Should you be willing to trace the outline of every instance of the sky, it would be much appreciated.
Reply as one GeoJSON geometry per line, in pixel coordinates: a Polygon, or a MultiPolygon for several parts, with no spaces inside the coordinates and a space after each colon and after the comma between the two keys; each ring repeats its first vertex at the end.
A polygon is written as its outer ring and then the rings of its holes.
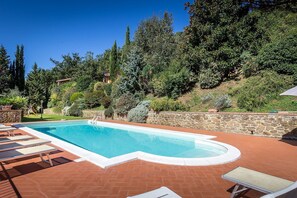
{"type": "Polygon", "coordinates": [[[0,35],[0,43],[6,48],[12,60],[16,49],[16,45],[24,44],[26,70],[26,74],[31,70],[34,63],[37,62],[38,66],[47,69],[51,68],[55,65],[50,61],[50,57],[61,62],[62,56],[71,53],[79,53],[80,56],[84,56],[86,52],[91,51],[96,55],[101,54],[107,49],[111,48],[115,40],[120,47],[124,44],[126,28],[129,25],[131,33],[131,39],[133,39],[134,33],[140,22],[154,15],[161,16],[166,11],[173,15],[173,27],[175,32],[183,31],[184,27],[189,24],[189,16],[187,12],[184,8],[184,3],[190,0],[89,0],[0,0],[0,16],[1,20],[0,35]]]}

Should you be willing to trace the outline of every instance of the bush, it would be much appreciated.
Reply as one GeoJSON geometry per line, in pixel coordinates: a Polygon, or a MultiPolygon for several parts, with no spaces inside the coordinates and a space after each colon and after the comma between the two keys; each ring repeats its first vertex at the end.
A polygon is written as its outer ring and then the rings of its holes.
{"type": "Polygon", "coordinates": [[[110,97],[109,96],[106,96],[102,97],[100,103],[105,107],[103,108],[108,108],[110,105],[112,101],[110,97]]]}
{"type": "Polygon", "coordinates": [[[275,40],[274,42],[270,43],[264,47],[263,48],[260,52],[258,56],[259,66],[263,69],[271,68],[275,71],[281,74],[294,74],[295,70],[296,67],[297,69],[297,32],[295,33],[283,38],[275,40]]]}
{"type": "Polygon", "coordinates": [[[109,106],[104,112],[105,117],[109,118],[113,118],[114,112],[113,108],[111,107],[113,106],[109,106]]]}
{"type": "Polygon", "coordinates": [[[238,93],[238,98],[237,103],[238,107],[250,111],[263,106],[271,100],[277,98],[281,92],[293,85],[293,79],[290,77],[282,75],[279,75],[275,72],[266,72],[268,71],[260,73],[258,76],[250,77],[240,89],[238,93]]]}
{"type": "Polygon", "coordinates": [[[13,97],[4,97],[0,98],[0,105],[12,105],[12,108],[15,109],[20,109],[26,106],[28,102],[28,99],[24,97],[19,96],[15,96],[13,97]]]}
{"type": "Polygon", "coordinates": [[[173,99],[169,99],[165,97],[166,98],[161,98],[153,100],[150,105],[152,110],[156,111],[154,112],[167,111],[186,111],[188,108],[183,104],[179,101],[174,101],[173,99]]]}
{"type": "Polygon", "coordinates": [[[71,105],[70,98],[73,93],[75,93],[75,88],[73,87],[69,87],[65,89],[64,90],[62,93],[62,101],[64,106],[69,106],[71,105]]]}
{"type": "Polygon", "coordinates": [[[77,90],[81,92],[82,91],[86,91],[91,83],[92,83],[92,81],[91,77],[87,76],[81,76],[81,77],[77,79],[77,83],[76,84],[77,90]]]}
{"type": "Polygon", "coordinates": [[[104,84],[104,91],[107,96],[110,96],[112,91],[112,84],[106,83],[108,84],[104,84]]]}
{"type": "Polygon", "coordinates": [[[77,100],[72,104],[68,110],[67,114],[71,116],[80,116],[82,115],[82,111],[85,107],[84,101],[83,99],[79,99],[77,100]]]}
{"type": "Polygon", "coordinates": [[[218,72],[211,69],[205,69],[207,70],[202,70],[199,76],[199,80],[200,86],[202,89],[206,89],[211,88],[218,86],[221,82],[221,74],[218,72]]]}
{"type": "Polygon", "coordinates": [[[228,94],[226,94],[221,96],[220,96],[216,98],[216,100],[214,104],[215,108],[219,110],[223,110],[223,109],[231,107],[232,103],[232,102],[228,94]]]}
{"type": "Polygon", "coordinates": [[[86,106],[89,108],[94,108],[92,107],[100,106],[101,103],[100,102],[103,97],[105,97],[105,95],[103,91],[102,90],[100,91],[90,92],[86,92],[84,96],[86,106]]]}
{"type": "Polygon", "coordinates": [[[128,114],[128,110],[129,111],[137,105],[138,101],[134,96],[133,94],[129,93],[125,93],[118,99],[117,99],[116,103],[116,107],[115,112],[120,116],[124,116],[128,114]]]}
{"type": "Polygon", "coordinates": [[[70,102],[72,103],[76,101],[76,100],[84,97],[84,94],[80,92],[76,92],[72,94],[70,98],[70,102]]]}
{"type": "Polygon", "coordinates": [[[145,123],[148,116],[149,108],[148,109],[150,102],[148,101],[144,101],[140,103],[134,108],[132,109],[128,112],[128,121],[130,122],[145,123]]]}
{"type": "Polygon", "coordinates": [[[256,74],[259,69],[258,62],[257,64],[256,57],[251,55],[253,54],[249,53],[251,52],[245,51],[244,51],[240,57],[241,61],[242,71],[243,74],[246,78],[256,74]]]}
{"type": "Polygon", "coordinates": [[[201,103],[204,104],[212,100],[214,97],[211,93],[206,94],[208,95],[201,96],[201,103]]]}
{"type": "Polygon", "coordinates": [[[182,94],[186,92],[191,88],[192,82],[192,78],[190,73],[185,67],[178,72],[174,71],[169,71],[163,72],[159,75],[153,79],[152,83],[151,83],[154,90],[155,95],[160,96],[165,96],[176,99],[178,97],[182,94]]]}
{"type": "Polygon", "coordinates": [[[102,82],[96,82],[94,85],[93,91],[97,91],[104,90],[104,83],[102,82]]]}

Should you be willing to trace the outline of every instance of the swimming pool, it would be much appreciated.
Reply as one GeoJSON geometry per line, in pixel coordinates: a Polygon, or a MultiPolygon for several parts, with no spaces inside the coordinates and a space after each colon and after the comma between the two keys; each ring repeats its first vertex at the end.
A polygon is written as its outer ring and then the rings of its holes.
{"type": "Polygon", "coordinates": [[[63,122],[59,122],[33,123],[24,125],[22,129],[39,137],[51,140],[55,144],[87,160],[90,158],[95,159],[96,163],[103,167],[124,162],[133,159],[141,159],[160,163],[182,165],[204,165],[225,163],[229,161],[233,161],[239,157],[240,153],[236,148],[226,144],[210,140],[208,140],[216,137],[211,136],[187,133],[165,130],[143,127],[103,122],[96,122],[96,124],[91,124],[87,121],[67,121],[63,122]],[[230,152],[234,154],[230,159],[230,152]],[[73,147],[67,149],[67,146],[73,147]]]}

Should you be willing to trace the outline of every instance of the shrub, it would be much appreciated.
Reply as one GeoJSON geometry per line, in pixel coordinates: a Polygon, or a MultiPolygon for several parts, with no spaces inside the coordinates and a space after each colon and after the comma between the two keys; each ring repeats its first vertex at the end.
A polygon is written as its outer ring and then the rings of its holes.
{"type": "Polygon", "coordinates": [[[206,89],[211,88],[218,86],[221,82],[221,74],[218,72],[211,69],[205,69],[207,70],[202,70],[199,76],[199,80],[200,86],[202,89],[206,89]]]}
{"type": "Polygon", "coordinates": [[[152,110],[156,111],[154,112],[167,111],[186,111],[188,109],[184,104],[179,101],[174,101],[173,99],[169,99],[165,97],[166,98],[161,98],[153,100],[150,105],[152,110]]]}
{"type": "Polygon", "coordinates": [[[105,107],[103,108],[108,108],[110,105],[112,101],[110,97],[109,96],[106,96],[102,97],[100,103],[105,107]]]}
{"type": "Polygon", "coordinates": [[[19,96],[15,96],[13,97],[4,97],[0,98],[0,105],[12,105],[12,108],[15,109],[20,109],[26,106],[28,102],[28,99],[24,97],[19,96]]]}
{"type": "Polygon", "coordinates": [[[281,74],[292,74],[295,72],[295,68],[297,68],[297,32],[295,33],[283,38],[275,40],[274,42],[270,43],[264,47],[263,47],[258,56],[259,66],[263,69],[271,68],[275,71],[281,74]]]}
{"type": "Polygon", "coordinates": [[[70,102],[72,103],[76,101],[76,100],[84,97],[84,94],[80,92],[76,92],[72,94],[70,98],[70,102]]]}
{"type": "Polygon", "coordinates": [[[91,77],[87,76],[81,76],[81,77],[77,79],[77,81],[76,86],[78,91],[83,91],[87,90],[89,86],[92,82],[92,81],[91,77]]]}
{"type": "Polygon", "coordinates": [[[121,96],[120,97],[116,102],[116,107],[115,111],[118,115],[123,116],[127,115],[128,111],[129,111],[137,105],[138,101],[134,96],[134,95],[130,93],[126,93],[121,96]]]}
{"type": "Polygon", "coordinates": [[[216,100],[214,104],[215,108],[219,110],[223,110],[223,109],[231,107],[232,103],[232,102],[228,94],[226,94],[221,96],[220,96],[216,98],[216,100]]]}
{"type": "Polygon", "coordinates": [[[128,121],[130,122],[145,123],[148,115],[149,110],[148,106],[149,107],[150,102],[148,101],[144,101],[140,103],[134,108],[132,109],[128,112],[128,121]]]}
{"type": "Polygon", "coordinates": [[[208,95],[201,96],[201,103],[204,104],[212,100],[214,97],[211,93],[206,94],[208,95]]]}
{"type": "Polygon", "coordinates": [[[271,100],[277,98],[281,92],[290,87],[293,83],[293,79],[287,76],[279,75],[275,72],[266,72],[268,71],[260,73],[258,76],[250,77],[240,89],[238,94],[238,98],[237,103],[239,108],[245,109],[251,111],[256,108],[262,107],[271,100]]]}
{"type": "Polygon", "coordinates": [[[256,57],[251,55],[253,54],[249,53],[251,52],[246,51],[244,51],[240,57],[241,60],[242,72],[244,76],[245,77],[249,77],[256,74],[259,69],[258,62],[257,64],[256,57]]]}
{"type": "Polygon", "coordinates": [[[112,106],[109,106],[104,112],[105,117],[110,118],[112,118],[114,114],[114,110],[113,110],[112,106]]]}
{"type": "Polygon", "coordinates": [[[107,96],[110,96],[112,91],[112,84],[107,83],[105,84],[104,85],[104,91],[107,96]]]}
{"type": "Polygon", "coordinates": [[[75,93],[75,88],[73,87],[69,87],[65,89],[62,93],[62,101],[64,106],[68,106],[71,105],[70,100],[71,95],[74,93],[75,93]]]}
{"type": "Polygon", "coordinates": [[[82,111],[85,107],[84,101],[83,99],[79,99],[77,100],[72,104],[68,110],[67,114],[71,116],[80,116],[82,115],[82,111]]]}
{"type": "Polygon", "coordinates": [[[103,97],[105,97],[105,95],[103,91],[102,90],[100,91],[90,92],[86,92],[84,96],[86,106],[89,108],[94,108],[92,107],[100,106],[100,102],[103,97]]]}
{"type": "Polygon", "coordinates": [[[151,83],[154,90],[155,95],[160,96],[166,96],[174,99],[178,97],[190,89],[193,82],[192,79],[190,72],[185,68],[182,68],[179,72],[173,71],[169,71],[163,72],[159,75],[153,79],[152,83],[151,83]]]}
{"type": "Polygon", "coordinates": [[[97,91],[104,90],[104,83],[102,82],[96,82],[94,85],[93,91],[97,91]]]}

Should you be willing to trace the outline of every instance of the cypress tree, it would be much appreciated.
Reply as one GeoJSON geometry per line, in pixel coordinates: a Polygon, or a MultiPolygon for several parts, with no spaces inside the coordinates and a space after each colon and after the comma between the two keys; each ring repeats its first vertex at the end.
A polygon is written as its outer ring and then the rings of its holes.
{"type": "Polygon", "coordinates": [[[22,44],[21,46],[17,45],[17,47],[15,55],[15,85],[18,87],[19,91],[23,91],[25,87],[25,73],[24,56],[24,47],[22,44]]]}
{"type": "Polygon", "coordinates": [[[6,49],[1,44],[0,49],[0,93],[4,92],[5,91],[9,88],[9,83],[10,79],[9,72],[9,61],[10,63],[9,56],[7,54],[6,49]]]}
{"type": "Polygon", "coordinates": [[[117,45],[116,41],[115,41],[110,54],[110,65],[109,69],[110,75],[111,80],[114,81],[116,79],[118,72],[118,64],[117,45]]]}
{"type": "Polygon", "coordinates": [[[127,27],[125,41],[125,45],[128,46],[130,45],[130,29],[128,25],[127,27]]]}
{"type": "Polygon", "coordinates": [[[16,70],[15,72],[16,68],[15,69],[16,65],[15,67],[15,61],[13,61],[10,65],[9,69],[10,77],[10,89],[14,89],[16,85],[15,78],[16,76],[15,74],[16,70]]]}

